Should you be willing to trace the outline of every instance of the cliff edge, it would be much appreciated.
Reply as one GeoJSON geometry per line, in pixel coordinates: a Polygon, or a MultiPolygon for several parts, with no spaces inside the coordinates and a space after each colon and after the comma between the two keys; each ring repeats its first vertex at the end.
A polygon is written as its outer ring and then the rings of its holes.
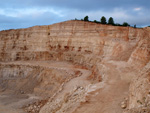
{"type": "Polygon", "coordinates": [[[75,20],[67,21],[46,26],[36,26],[24,29],[8,30],[0,31],[0,111],[7,112],[17,112],[13,108],[21,111],[18,112],[46,113],[121,113],[125,113],[150,112],[150,69],[150,28],[136,28],[105,25],[89,22],[75,20]],[[11,98],[15,96],[14,100],[8,98],[11,98]],[[12,111],[8,111],[9,108],[12,111]]]}

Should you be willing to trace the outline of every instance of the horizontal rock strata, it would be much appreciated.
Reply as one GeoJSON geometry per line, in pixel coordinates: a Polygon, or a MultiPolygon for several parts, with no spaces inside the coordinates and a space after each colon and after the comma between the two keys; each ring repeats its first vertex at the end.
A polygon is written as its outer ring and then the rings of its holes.
{"type": "MultiPolygon", "coordinates": [[[[92,22],[88,22],[75,20],[70,20],[72,21],[68,21],[46,26],[36,26],[24,29],[8,30],[0,31],[0,91],[11,90],[15,87],[14,93],[32,93],[37,95],[41,95],[47,97],[51,97],[58,92],[62,85],[74,78],[82,74],[82,72],[87,73],[86,71],[89,70],[87,79],[92,83],[97,83],[103,81],[109,85],[111,84],[115,84],[114,81],[121,80],[124,78],[129,79],[130,86],[128,94],[129,99],[126,103],[126,106],[122,108],[127,109],[127,113],[132,109],[140,108],[135,111],[137,111],[148,105],[149,97],[150,81],[149,72],[150,68],[149,64],[150,58],[150,28],[142,28],[122,27],[118,26],[104,25],[92,22]],[[54,68],[54,64],[51,66],[47,64],[41,64],[46,61],[48,63],[49,61],[64,62],[68,62],[73,63],[74,67],[67,69],[68,67],[64,69],[67,64],[64,66],[54,68]],[[113,80],[108,81],[109,77],[113,80]],[[115,78],[108,76],[113,76],[117,78],[115,78]]],[[[64,109],[67,113],[67,109],[71,109],[73,105],[67,108],[68,104],[63,105],[65,97],[61,101],[62,110],[59,105],[60,103],[54,102],[57,100],[52,101],[53,104],[57,103],[58,105],[54,110],[54,111],[58,111],[57,107],[61,113],[64,109]]],[[[71,100],[75,100],[72,96],[77,92],[69,93],[67,98],[71,98],[71,100]]],[[[86,93],[88,92],[82,91],[77,96],[78,99],[83,96],[82,93],[86,93]]],[[[125,82],[121,83],[117,82],[119,84],[124,84],[129,85],[125,82]]],[[[77,112],[82,111],[82,108],[77,112]]],[[[82,89],[86,89],[85,87],[82,89]]],[[[75,102],[79,102],[78,100],[75,102]]],[[[78,107],[80,104],[78,103],[78,107]]],[[[53,111],[52,109],[49,111],[53,111]]]]}

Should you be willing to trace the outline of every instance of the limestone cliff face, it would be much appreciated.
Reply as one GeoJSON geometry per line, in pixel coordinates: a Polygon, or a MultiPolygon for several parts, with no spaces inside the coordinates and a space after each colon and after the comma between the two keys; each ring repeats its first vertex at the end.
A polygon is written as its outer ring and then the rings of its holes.
{"type": "Polygon", "coordinates": [[[150,43],[150,30],[149,28],[145,28],[141,34],[140,35],[141,38],[137,44],[137,45],[133,52],[132,53],[131,58],[130,56],[129,62],[135,64],[139,65],[144,66],[149,62],[150,58],[150,45],[149,47],[150,43]]]}
{"type": "MultiPolygon", "coordinates": [[[[0,62],[19,61],[46,61],[48,60],[67,61],[79,64],[88,68],[93,71],[89,78],[98,78],[102,73],[103,66],[100,64],[106,61],[124,61],[133,68],[139,71],[138,75],[133,75],[130,86],[129,95],[129,110],[138,107],[141,102],[143,98],[148,100],[148,95],[150,87],[150,78],[149,74],[150,66],[150,28],[142,28],[122,27],[107,25],[96,24],[96,23],[73,20],[46,26],[36,26],[26,29],[8,30],[0,32],[0,62]]],[[[28,66],[13,66],[12,70],[10,67],[11,65],[0,64],[0,78],[4,75],[9,78],[13,72],[13,78],[16,73],[22,73],[21,69],[22,70],[26,70],[26,73],[22,72],[24,76],[31,75],[30,73],[35,73],[39,74],[41,67],[38,69],[35,65],[31,68],[28,66]],[[3,71],[8,70],[10,71],[3,71]]],[[[48,76],[47,73],[56,73],[56,71],[49,69],[42,68],[43,75],[48,76]]],[[[59,70],[57,74],[61,76],[57,86],[52,89],[57,89],[61,84],[63,80],[62,74],[59,70]]],[[[41,88],[37,88],[34,86],[30,89],[35,92],[43,89],[44,83],[42,83],[41,88]]],[[[12,82],[9,79],[5,84],[12,82]]],[[[38,84],[38,81],[35,81],[35,84],[38,84]]],[[[11,89],[13,87],[9,86],[7,87],[11,89]]],[[[13,82],[12,85],[17,86],[13,82]]]]}
{"type": "Polygon", "coordinates": [[[68,80],[76,76],[75,75],[76,71],[67,71],[63,69],[59,69],[50,67],[41,66],[37,65],[21,64],[15,64],[11,63],[5,64],[1,63],[3,64],[0,64],[0,91],[3,90],[12,90],[16,93],[24,92],[25,93],[34,93],[34,94],[46,97],[50,97],[54,95],[57,91],[59,89],[62,87],[61,85],[68,80]]]}
{"type": "Polygon", "coordinates": [[[146,106],[150,107],[150,61],[144,68],[140,70],[139,74],[136,76],[135,77],[133,81],[131,82],[129,92],[130,90],[129,97],[129,107],[130,109],[138,107],[148,107],[146,106]]]}
{"type": "Polygon", "coordinates": [[[107,25],[103,25],[90,22],[76,21],[68,21],[64,22],[47,26],[37,26],[25,29],[2,31],[0,33],[1,44],[0,45],[0,60],[3,61],[29,60],[42,60],[59,59],[72,60],[74,55],[81,57],[80,55],[85,56],[89,54],[103,58],[118,60],[123,60],[127,61],[129,58],[129,62],[136,60],[136,62],[140,61],[140,62],[145,64],[149,59],[148,54],[149,56],[149,51],[146,49],[144,49],[145,44],[144,41],[148,36],[146,30],[142,29],[137,29],[129,27],[116,27],[107,25]]]}

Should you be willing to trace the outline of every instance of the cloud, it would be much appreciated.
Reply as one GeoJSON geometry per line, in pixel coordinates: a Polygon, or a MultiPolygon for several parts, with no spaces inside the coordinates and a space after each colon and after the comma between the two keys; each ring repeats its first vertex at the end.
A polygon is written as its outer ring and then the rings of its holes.
{"type": "Polygon", "coordinates": [[[89,20],[93,21],[94,20],[100,21],[100,18],[103,16],[105,16],[108,21],[109,17],[113,17],[113,18],[115,22],[115,23],[119,23],[122,24],[123,22],[127,22],[131,25],[134,26],[136,24],[137,27],[148,26],[150,23],[150,18],[149,11],[145,9],[140,10],[140,13],[139,11],[135,13],[135,11],[131,11],[134,9],[132,8],[126,8],[128,9],[120,8],[115,8],[110,11],[101,10],[91,11],[85,11],[87,12],[83,11],[73,10],[70,12],[69,11],[63,12],[67,14],[67,15],[65,16],[67,20],[69,16],[69,19],[73,19],[75,18],[79,19],[83,18],[82,19],[87,15],[89,16],[89,20]],[[67,13],[68,12],[70,13],[67,13]]]}
{"type": "Polygon", "coordinates": [[[138,8],[134,8],[134,11],[139,11],[143,9],[140,7],[136,7],[138,8]]]}
{"type": "Polygon", "coordinates": [[[59,11],[52,9],[54,8],[41,8],[43,9],[39,8],[28,8],[20,9],[16,9],[8,8],[10,9],[6,8],[8,9],[0,9],[0,14],[3,15],[11,17],[21,17],[25,16],[32,15],[32,17],[38,17],[44,13],[48,12],[51,13],[52,13],[58,16],[62,17],[64,15],[60,13],[62,12],[58,10],[59,11]]]}
{"type": "Polygon", "coordinates": [[[0,9],[0,30],[9,29],[24,28],[33,26],[38,25],[48,25],[53,23],[60,22],[61,20],[60,18],[64,17],[63,16],[60,11],[56,11],[52,9],[24,9],[18,10],[20,9],[13,9],[15,10],[11,9],[3,10],[0,9]]]}
{"type": "Polygon", "coordinates": [[[119,19],[123,19],[123,20],[127,19],[132,15],[128,15],[126,11],[122,9],[118,8],[115,9],[110,12],[111,11],[104,11],[100,10],[94,11],[80,12],[76,11],[78,10],[71,11],[73,12],[68,13],[68,17],[70,14],[70,20],[72,18],[73,20],[73,17],[80,18],[78,19],[82,18],[87,15],[89,16],[89,19],[93,21],[94,20],[98,20],[99,21],[102,16],[104,16],[108,19],[110,17],[112,17],[119,20],[119,19]]]}
{"type": "Polygon", "coordinates": [[[1,0],[0,5],[0,30],[5,29],[19,28],[23,28],[32,26],[37,25],[46,25],[59,22],[77,18],[79,19],[84,18],[84,16],[88,15],[90,20],[97,20],[99,21],[102,16],[104,16],[108,19],[109,17],[113,17],[116,23],[121,23],[121,24],[126,21],[127,22],[132,25],[137,24],[137,26],[140,26],[149,25],[150,16],[149,15],[150,9],[149,4],[150,6],[150,1],[146,0],[94,0],[72,0],[74,1],[66,0],[27,0],[23,1],[19,0],[11,0],[8,2],[4,1],[6,0],[1,0]]]}
{"type": "Polygon", "coordinates": [[[105,10],[109,10],[113,9],[117,7],[127,8],[128,7],[134,7],[141,6],[147,8],[149,8],[150,2],[149,0],[117,0],[85,0],[72,0],[74,1],[68,0],[22,0],[11,0],[8,2],[4,1],[6,0],[1,0],[0,4],[1,8],[19,8],[27,8],[42,7],[49,7],[65,9],[77,9],[81,11],[97,10],[101,9],[105,10]]]}

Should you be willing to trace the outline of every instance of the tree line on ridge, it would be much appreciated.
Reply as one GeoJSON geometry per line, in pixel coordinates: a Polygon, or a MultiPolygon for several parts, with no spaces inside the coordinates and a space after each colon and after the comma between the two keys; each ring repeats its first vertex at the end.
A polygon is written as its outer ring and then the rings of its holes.
{"type": "MultiPolygon", "coordinates": [[[[106,24],[116,26],[125,26],[126,27],[131,25],[126,22],[123,22],[123,24],[115,23],[113,18],[111,16],[108,20],[108,21],[107,23],[106,17],[102,16],[100,19],[100,21],[94,20],[95,21],[90,21],[91,22],[99,23],[102,24],[106,24]]],[[[84,19],[80,19],[83,21],[89,21],[89,16],[88,18],[88,16],[85,16],[84,19]]],[[[136,28],[136,25],[132,26],[135,28],[136,28]]],[[[76,18],[75,20],[77,20],[76,18]]]]}

